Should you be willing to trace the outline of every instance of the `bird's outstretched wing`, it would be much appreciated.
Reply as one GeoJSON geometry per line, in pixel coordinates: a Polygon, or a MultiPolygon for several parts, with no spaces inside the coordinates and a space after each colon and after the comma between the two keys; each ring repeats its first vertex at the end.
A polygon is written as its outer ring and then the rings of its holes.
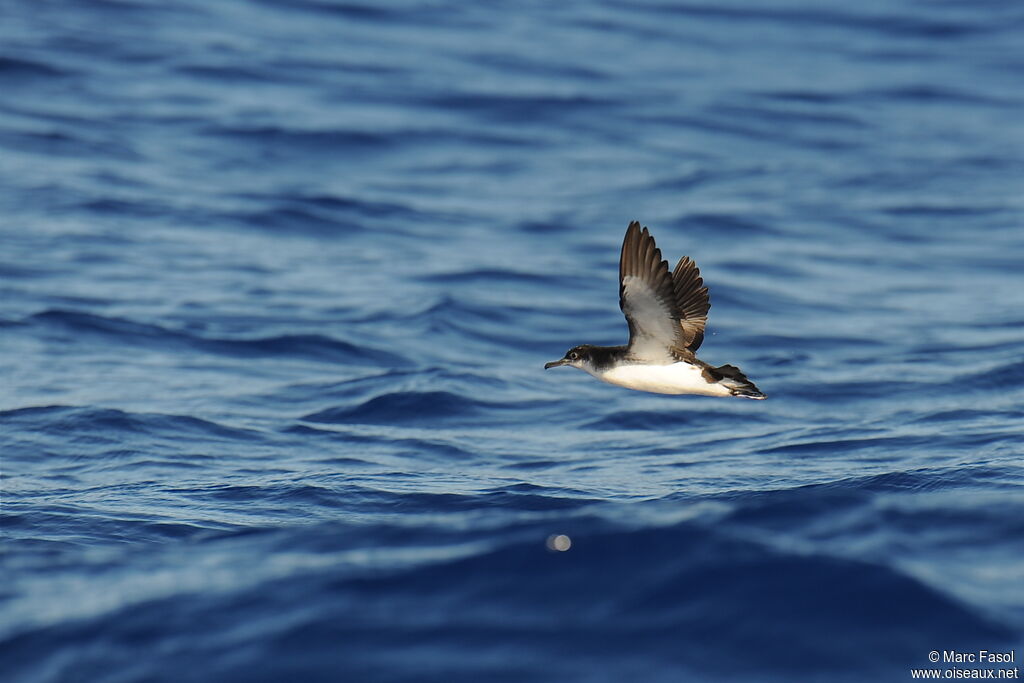
{"type": "Polygon", "coordinates": [[[703,283],[699,269],[689,257],[685,256],[678,261],[673,273],[676,307],[680,315],[679,322],[687,349],[695,353],[702,343],[710,304],[708,289],[703,283]]]}
{"type": "Polygon", "coordinates": [[[692,356],[702,342],[707,313],[710,307],[707,289],[694,262],[687,257],[681,259],[672,273],[647,228],[634,221],[628,227],[623,244],[620,260],[620,307],[626,317],[630,331],[629,350],[632,357],[651,362],[670,362],[692,356]]]}

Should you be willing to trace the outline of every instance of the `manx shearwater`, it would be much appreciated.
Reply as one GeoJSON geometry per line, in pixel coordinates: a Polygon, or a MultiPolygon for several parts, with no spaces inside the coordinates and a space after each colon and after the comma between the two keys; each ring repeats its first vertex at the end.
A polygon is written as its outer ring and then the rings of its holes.
{"type": "Polygon", "coordinates": [[[561,360],[546,363],[545,369],[565,365],[576,367],[603,381],[635,390],[665,394],[683,394],[760,399],[767,398],[737,367],[731,365],[713,366],[697,358],[695,354],[702,342],[710,303],[708,293],[695,263],[688,257],[681,258],[674,270],[670,270],[648,229],[634,220],[627,228],[620,257],[620,307],[626,318],[630,332],[628,345],[604,347],[585,344],[571,348],[561,360]]]}

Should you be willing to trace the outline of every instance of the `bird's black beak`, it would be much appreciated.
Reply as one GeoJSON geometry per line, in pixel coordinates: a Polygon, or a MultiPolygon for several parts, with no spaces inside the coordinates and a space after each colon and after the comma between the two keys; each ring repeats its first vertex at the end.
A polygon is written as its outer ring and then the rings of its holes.
{"type": "Polygon", "coordinates": [[[549,362],[544,365],[544,369],[549,369],[551,368],[569,364],[569,360],[565,358],[555,361],[549,362]]]}

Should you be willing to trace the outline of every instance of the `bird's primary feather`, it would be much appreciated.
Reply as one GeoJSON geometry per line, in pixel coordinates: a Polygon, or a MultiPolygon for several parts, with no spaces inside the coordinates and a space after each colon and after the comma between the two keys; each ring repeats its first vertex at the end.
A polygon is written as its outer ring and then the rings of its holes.
{"type": "Polygon", "coordinates": [[[692,358],[702,341],[710,303],[707,289],[694,262],[687,257],[680,259],[674,271],[670,272],[668,262],[664,260],[647,228],[635,221],[629,224],[623,243],[620,259],[620,307],[626,318],[630,329],[629,351],[638,360],[661,363],[692,358]]]}

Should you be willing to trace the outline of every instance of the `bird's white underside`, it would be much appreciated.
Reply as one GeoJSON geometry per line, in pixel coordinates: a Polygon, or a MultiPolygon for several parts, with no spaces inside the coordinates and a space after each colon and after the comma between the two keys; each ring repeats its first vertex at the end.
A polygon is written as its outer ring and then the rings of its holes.
{"type": "Polygon", "coordinates": [[[595,377],[608,383],[636,390],[665,394],[690,394],[712,396],[731,396],[730,390],[721,384],[707,382],[700,368],[684,361],[665,365],[629,364],[623,365],[602,371],[592,371],[588,368],[584,368],[595,377]]]}

